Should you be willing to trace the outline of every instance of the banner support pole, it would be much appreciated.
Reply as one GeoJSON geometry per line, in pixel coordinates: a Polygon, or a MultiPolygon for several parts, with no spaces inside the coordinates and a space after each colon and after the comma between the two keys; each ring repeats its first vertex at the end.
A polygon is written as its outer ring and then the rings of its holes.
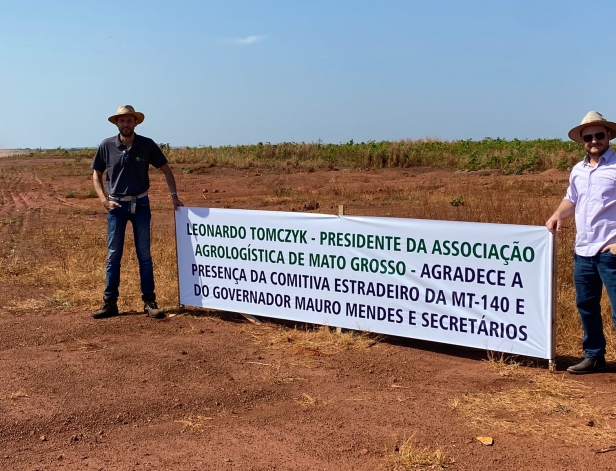
{"type": "Polygon", "coordinates": [[[550,350],[551,357],[549,360],[549,370],[552,374],[556,372],[555,350],[556,340],[556,330],[557,326],[556,322],[557,306],[557,272],[558,274],[557,265],[557,238],[551,233],[552,241],[552,278],[551,295],[552,299],[551,306],[551,341],[550,350]]]}
{"type": "Polygon", "coordinates": [[[176,208],[175,207],[173,212],[174,218],[174,238],[176,253],[176,260],[177,286],[178,308],[178,314],[184,309],[184,305],[181,304],[180,295],[180,291],[179,268],[179,256],[177,236],[176,208]]]}
{"type": "MultiPolygon", "coordinates": [[[[338,208],[338,216],[344,216],[344,205],[339,205],[338,208]]],[[[342,328],[337,326],[336,331],[339,334],[343,333],[342,332],[342,328]]]]}

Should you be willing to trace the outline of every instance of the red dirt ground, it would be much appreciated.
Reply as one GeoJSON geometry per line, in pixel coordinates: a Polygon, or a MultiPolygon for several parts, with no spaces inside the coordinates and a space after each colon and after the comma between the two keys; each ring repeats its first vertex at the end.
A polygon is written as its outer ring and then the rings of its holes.
{"type": "MultiPolygon", "coordinates": [[[[533,431],[509,432],[504,428],[485,428],[450,405],[452,400],[469,394],[492,393],[523,387],[533,380],[526,377],[504,376],[486,361],[486,352],[392,337],[377,340],[371,347],[342,350],[327,355],[307,348],[274,349],[263,340],[281,330],[280,324],[256,326],[236,314],[189,311],[157,322],[135,312],[99,322],[90,318],[90,308],[55,310],[44,303],[17,311],[6,309],[8,302],[19,298],[42,299],[52,293],[24,280],[0,285],[0,469],[5,470],[367,470],[388,470],[384,458],[410,437],[417,446],[440,450],[455,461],[448,469],[475,470],[615,470],[614,453],[595,453],[603,445],[586,439],[575,443],[533,431]],[[474,437],[488,435],[494,437],[494,446],[483,446],[474,437]]],[[[488,175],[392,170],[356,172],[310,172],[283,174],[215,168],[205,175],[183,173],[179,166],[173,166],[186,205],[270,209],[305,210],[305,200],[278,202],[273,197],[275,188],[303,189],[306,200],[313,194],[321,212],[337,213],[335,190],[328,201],[318,189],[325,184],[344,188],[356,180],[375,189],[407,185],[411,178],[455,194],[458,187],[479,188],[488,175]]],[[[24,218],[20,231],[33,231],[47,222],[42,216],[57,217],[73,207],[81,210],[78,223],[103,225],[103,208],[96,199],[66,199],[62,188],[85,192],[92,187],[86,171],[78,175],[50,178],[64,161],[17,160],[0,161],[1,221],[19,215],[24,218]],[[32,169],[45,166],[43,174],[32,169]]],[[[611,372],[583,378],[587,398],[594,407],[612,408],[615,375],[611,372]]],[[[156,172],[152,186],[155,229],[168,235],[174,230],[163,178],[156,172]]],[[[566,185],[567,173],[553,171],[545,174],[515,177],[494,176],[509,181],[551,182],[557,189],[545,205],[549,212],[566,185]]],[[[359,197],[347,202],[354,214],[383,214],[381,206],[359,197]]],[[[587,419],[571,413],[564,427],[592,427],[587,419]]],[[[409,216],[408,211],[395,203],[385,210],[393,216],[409,216]]],[[[537,375],[546,375],[546,364],[541,362],[533,368],[537,375]]],[[[550,421],[550,412],[537,420],[550,421]]],[[[515,423],[517,417],[502,417],[515,423]]],[[[555,375],[569,379],[562,371],[555,375]]],[[[41,257],[55,256],[43,251],[41,257]]]]}

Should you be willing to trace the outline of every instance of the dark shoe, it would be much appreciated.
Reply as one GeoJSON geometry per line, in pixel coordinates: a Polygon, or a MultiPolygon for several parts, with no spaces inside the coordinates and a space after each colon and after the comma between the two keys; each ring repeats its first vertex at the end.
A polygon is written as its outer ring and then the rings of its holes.
{"type": "Polygon", "coordinates": [[[143,301],[143,311],[150,317],[154,319],[162,319],[165,315],[162,310],[158,309],[158,304],[156,304],[156,294],[153,293],[149,294],[144,294],[141,298],[143,301]]]}
{"type": "Polygon", "coordinates": [[[145,301],[144,306],[144,311],[148,316],[149,317],[157,319],[161,319],[165,317],[165,314],[159,308],[157,305],[156,301],[145,301]]]}
{"type": "Polygon", "coordinates": [[[117,316],[118,314],[117,300],[104,296],[103,299],[103,304],[100,309],[93,313],[92,316],[95,319],[102,319],[117,316]]]}
{"type": "Polygon", "coordinates": [[[586,358],[578,364],[569,367],[567,371],[572,374],[585,374],[592,373],[606,369],[607,365],[604,357],[599,357],[597,358],[586,358]]]}
{"type": "Polygon", "coordinates": [[[161,319],[165,317],[165,314],[159,308],[156,302],[156,297],[155,293],[146,294],[142,295],[142,299],[144,302],[144,311],[149,317],[157,319],[161,319]]]}

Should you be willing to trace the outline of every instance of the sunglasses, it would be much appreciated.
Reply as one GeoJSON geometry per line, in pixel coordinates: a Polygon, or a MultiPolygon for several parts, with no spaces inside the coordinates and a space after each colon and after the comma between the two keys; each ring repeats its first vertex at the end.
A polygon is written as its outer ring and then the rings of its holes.
{"type": "Polygon", "coordinates": [[[599,133],[584,135],[582,138],[584,142],[589,143],[593,141],[593,139],[599,141],[605,139],[607,133],[603,132],[599,132],[599,133]]]}
{"type": "Polygon", "coordinates": [[[122,160],[124,164],[129,164],[130,162],[130,156],[128,148],[122,151],[122,160]]]}

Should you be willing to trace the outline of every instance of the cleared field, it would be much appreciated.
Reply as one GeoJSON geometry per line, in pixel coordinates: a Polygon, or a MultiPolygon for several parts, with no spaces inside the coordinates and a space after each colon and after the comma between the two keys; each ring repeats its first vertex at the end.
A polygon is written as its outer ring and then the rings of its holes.
{"type": "Polygon", "coordinates": [[[6,157],[14,155],[18,155],[19,154],[23,152],[21,150],[5,149],[0,149],[0,158],[6,157]]]}
{"type": "MultiPolygon", "coordinates": [[[[125,315],[95,323],[88,314],[100,304],[106,251],[105,214],[92,189],[88,154],[52,153],[0,160],[0,446],[4,469],[168,469],[313,470],[438,469],[445,466],[454,469],[611,469],[613,459],[605,450],[615,443],[616,411],[611,403],[612,372],[575,381],[564,373],[548,374],[545,363],[402,339],[271,324],[255,327],[234,314],[177,310],[173,215],[162,173],[152,172],[153,250],[158,298],[173,317],[158,323],[141,315],[137,270],[132,241],[127,238],[119,307],[125,315]],[[487,435],[495,438],[495,445],[487,448],[474,438],[487,435]]],[[[564,194],[569,173],[556,169],[521,174],[493,170],[459,171],[423,167],[385,168],[293,164],[237,160],[227,166],[216,160],[179,161],[169,148],[182,199],[186,205],[335,213],[343,203],[348,214],[543,225],[564,194]]],[[[557,362],[561,371],[580,354],[581,329],[575,308],[571,275],[573,223],[559,237],[557,362]]],[[[614,361],[614,336],[610,328],[608,360],[614,361]]],[[[612,322],[606,301],[605,323],[612,322]]]]}

